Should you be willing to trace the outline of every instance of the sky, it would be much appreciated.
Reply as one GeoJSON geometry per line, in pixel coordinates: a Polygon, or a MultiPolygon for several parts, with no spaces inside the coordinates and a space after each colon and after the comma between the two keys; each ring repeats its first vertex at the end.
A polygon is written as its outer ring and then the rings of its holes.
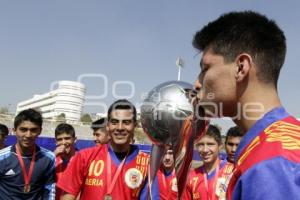
{"type": "Polygon", "coordinates": [[[35,94],[42,94],[49,91],[52,83],[61,80],[80,81],[85,84],[87,97],[84,112],[96,113],[103,112],[101,105],[109,105],[118,97],[127,97],[137,105],[142,103],[142,97],[154,87],[163,82],[177,79],[177,68],[175,64],[176,58],[181,57],[184,61],[184,68],[181,72],[181,80],[193,83],[199,71],[199,56],[191,44],[193,36],[196,31],[225,12],[247,10],[257,11],[275,20],[285,33],[288,47],[286,60],[280,75],[278,88],[282,103],[290,113],[300,118],[300,107],[298,106],[300,97],[299,83],[300,61],[299,56],[300,36],[300,2],[291,0],[280,1],[234,0],[139,0],[42,0],[2,0],[0,4],[0,65],[1,69],[0,90],[0,106],[9,107],[11,112],[15,112],[17,103],[30,98],[35,94]],[[88,96],[100,96],[93,100],[88,96]]]}

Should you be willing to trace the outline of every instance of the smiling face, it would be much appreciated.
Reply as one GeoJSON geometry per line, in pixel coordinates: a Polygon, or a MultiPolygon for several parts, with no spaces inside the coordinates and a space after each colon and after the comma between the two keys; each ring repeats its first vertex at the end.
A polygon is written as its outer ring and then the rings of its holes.
{"type": "Polygon", "coordinates": [[[204,135],[201,139],[197,141],[195,145],[198,152],[204,164],[205,165],[209,165],[217,161],[221,147],[218,143],[213,137],[206,135],[204,135]]]}
{"type": "Polygon", "coordinates": [[[116,109],[111,112],[109,122],[108,120],[107,127],[107,131],[111,139],[110,138],[110,143],[114,151],[123,152],[128,151],[129,149],[131,140],[134,133],[135,126],[136,124],[133,117],[133,113],[131,109],[116,109]]]}
{"type": "Polygon", "coordinates": [[[63,144],[64,148],[64,153],[68,155],[68,154],[72,153],[75,149],[75,147],[76,137],[73,137],[72,135],[65,133],[63,133],[56,136],[56,146],[62,146],[63,144]]]}
{"type": "Polygon", "coordinates": [[[225,63],[223,56],[214,54],[209,48],[208,50],[204,51],[200,64],[201,68],[201,72],[198,77],[198,79],[195,83],[195,87],[199,88],[197,96],[200,100],[201,104],[205,109],[208,116],[216,115],[219,116],[228,116],[232,115],[236,112],[233,110],[236,103],[236,80],[235,76],[236,72],[236,66],[232,63],[225,63]]]}
{"type": "Polygon", "coordinates": [[[107,133],[105,128],[100,128],[93,131],[93,136],[95,144],[98,145],[104,144],[108,143],[109,139],[109,137],[107,133]]]}
{"type": "Polygon", "coordinates": [[[41,128],[41,127],[30,121],[23,121],[18,125],[14,131],[16,135],[17,141],[17,143],[23,152],[29,151],[30,152],[33,148],[35,146],[35,142],[37,138],[40,134],[42,129],[41,128]]]}

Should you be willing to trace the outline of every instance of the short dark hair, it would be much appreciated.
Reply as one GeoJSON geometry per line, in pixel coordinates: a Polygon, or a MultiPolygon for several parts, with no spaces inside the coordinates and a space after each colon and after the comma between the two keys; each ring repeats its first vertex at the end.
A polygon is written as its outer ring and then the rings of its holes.
{"type": "Polygon", "coordinates": [[[230,127],[232,128],[228,129],[225,140],[225,144],[226,144],[229,137],[242,137],[243,135],[241,129],[237,126],[233,126],[235,127],[230,127]]]}
{"type": "Polygon", "coordinates": [[[137,114],[135,106],[129,101],[125,99],[121,99],[116,101],[109,107],[107,117],[109,122],[111,118],[111,114],[113,110],[119,109],[132,110],[133,114],[133,119],[135,123],[137,119],[137,114]]]}
{"type": "Polygon", "coordinates": [[[29,121],[33,123],[41,128],[42,128],[43,121],[42,116],[39,112],[33,109],[27,109],[22,111],[15,117],[14,124],[14,128],[17,129],[17,128],[21,123],[25,121],[29,121]]]}
{"type": "Polygon", "coordinates": [[[95,131],[97,131],[99,129],[104,128],[106,127],[107,119],[103,117],[104,118],[101,118],[97,120],[92,123],[91,128],[92,129],[95,131]]]}
{"type": "Polygon", "coordinates": [[[9,133],[9,130],[7,126],[3,124],[0,124],[0,135],[5,135],[6,137],[9,133]]]}
{"type": "Polygon", "coordinates": [[[212,137],[217,141],[218,145],[221,145],[222,144],[222,140],[220,130],[217,126],[213,125],[209,125],[209,126],[205,135],[204,136],[206,136],[206,135],[212,137]]]}
{"type": "Polygon", "coordinates": [[[255,64],[258,66],[258,71],[257,76],[259,80],[268,83],[273,83],[277,88],[277,83],[281,68],[284,62],[286,53],[286,39],[283,32],[276,23],[275,21],[269,19],[265,16],[253,11],[244,11],[240,12],[232,12],[222,15],[216,20],[209,23],[196,33],[193,40],[193,46],[201,51],[208,49],[210,49],[216,54],[223,55],[225,62],[233,62],[240,53],[247,53],[251,55],[255,64]]]}
{"type": "Polygon", "coordinates": [[[63,134],[64,133],[65,133],[72,136],[73,137],[75,137],[75,131],[73,126],[69,124],[65,123],[62,123],[58,125],[55,130],[55,138],[59,135],[63,134]]]}

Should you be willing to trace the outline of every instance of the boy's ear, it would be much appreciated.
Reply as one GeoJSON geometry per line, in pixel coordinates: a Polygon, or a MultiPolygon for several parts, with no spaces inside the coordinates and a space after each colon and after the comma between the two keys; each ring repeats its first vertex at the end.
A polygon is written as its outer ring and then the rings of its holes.
{"type": "Polygon", "coordinates": [[[236,69],[235,75],[236,79],[237,82],[241,82],[245,80],[248,76],[250,72],[250,70],[253,64],[252,59],[252,58],[249,54],[243,53],[239,55],[238,55],[235,61],[236,69]]]}

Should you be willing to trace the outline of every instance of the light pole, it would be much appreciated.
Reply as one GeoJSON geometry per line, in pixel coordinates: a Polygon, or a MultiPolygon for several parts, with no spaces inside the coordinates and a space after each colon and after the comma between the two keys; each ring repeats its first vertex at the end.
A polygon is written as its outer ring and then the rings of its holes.
{"type": "Polygon", "coordinates": [[[179,57],[178,57],[176,61],[176,65],[178,68],[178,76],[177,81],[180,81],[181,72],[181,68],[183,68],[184,64],[183,60],[179,57]]]}

